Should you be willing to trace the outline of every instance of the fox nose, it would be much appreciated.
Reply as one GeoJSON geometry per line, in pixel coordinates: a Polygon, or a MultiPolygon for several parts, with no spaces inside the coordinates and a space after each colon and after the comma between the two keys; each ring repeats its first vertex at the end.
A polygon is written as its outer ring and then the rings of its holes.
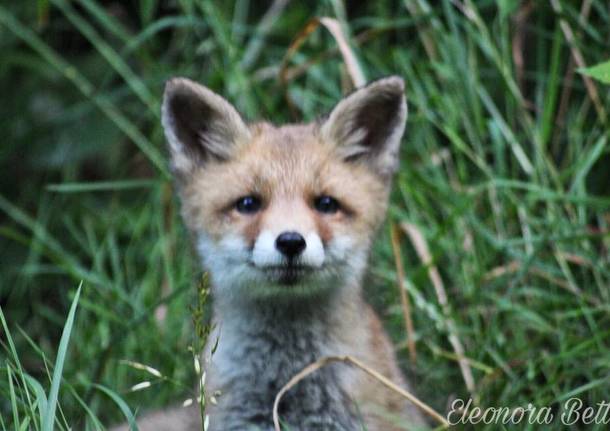
{"type": "Polygon", "coordinates": [[[285,256],[289,259],[291,259],[299,255],[306,247],[306,242],[302,235],[297,232],[292,231],[288,231],[280,234],[275,241],[275,245],[278,250],[285,256]]]}

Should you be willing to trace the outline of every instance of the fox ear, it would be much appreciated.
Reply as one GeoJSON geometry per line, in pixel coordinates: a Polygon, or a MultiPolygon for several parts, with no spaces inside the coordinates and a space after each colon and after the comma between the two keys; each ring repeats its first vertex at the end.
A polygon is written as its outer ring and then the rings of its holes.
{"type": "Polygon", "coordinates": [[[205,87],[185,78],[174,78],[167,82],[165,89],[162,110],[162,121],[165,133],[169,145],[172,166],[177,174],[186,174],[210,159],[221,160],[226,160],[230,157],[234,147],[250,137],[250,132],[247,126],[233,106],[223,98],[205,87]]]}
{"type": "Polygon", "coordinates": [[[398,154],[399,145],[404,131],[407,114],[407,107],[404,92],[404,83],[401,77],[392,76],[374,82],[356,91],[339,102],[322,125],[320,130],[323,138],[335,145],[340,155],[347,161],[364,160],[381,176],[389,178],[397,168],[399,159],[398,154]]]}

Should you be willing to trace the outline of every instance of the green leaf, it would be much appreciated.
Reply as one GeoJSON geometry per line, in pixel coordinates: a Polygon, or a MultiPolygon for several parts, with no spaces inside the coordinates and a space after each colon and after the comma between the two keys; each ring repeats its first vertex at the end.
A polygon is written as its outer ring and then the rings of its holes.
{"type": "Polygon", "coordinates": [[[578,72],[591,77],[598,80],[603,83],[610,84],[610,60],[598,64],[587,68],[579,68],[578,72]]]}

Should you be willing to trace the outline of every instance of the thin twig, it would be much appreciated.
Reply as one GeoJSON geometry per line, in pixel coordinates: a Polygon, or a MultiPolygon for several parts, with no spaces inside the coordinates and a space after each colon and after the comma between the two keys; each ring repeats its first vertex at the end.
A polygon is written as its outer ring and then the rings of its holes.
{"type": "MultiPolygon", "coordinates": [[[[570,56],[565,77],[564,78],[563,87],[558,110],[555,122],[558,126],[555,131],[553,139],[554,144],[553,149],[554,154],[558,154],[558,143],[560,134],[565,125],[564,123],[567,112],[572,91],[572,88],[575,71],[575,61],[573,56],[570,56]]],[[[579,19],[583,25],[588,19],[591,10],[592,0],[584,0],[581,7],[579,19]]]]}
{"type": "Polygon", "coordinates": [[[525,64],[523,52],[524,48],[524,42],[526,38],[526,25],[530,15],[534,8],[534,4],[531,0],[521,5],[514,19],[515,27],[515,31],[512,40],[512,52],[513,62],[515,66],[516,78],[519,87],[522,93],[525,93],[524,77],[525,75],[525,64]]]}
{"type": "Polygon", "coordinates": [[[279,404],[284,394],[306,377],[327,365],[337,362],[355,366],[374,378],[387,387],[411,402],[430,416],[443,425],[444,428],[448,428],[449,424],[445,418],[429,406],[407,391],[393,383],[393,382],[378,372],[352,356],[326,356],[321,358],[307,366],[295,375],[280,389],[275,398],[273,406],[273,419],[275,431],[281,431],[278,410],[279,404]]]}
{"type": "Polygon", "coordinates": [[[397,281],[397,285],[399,290],[402,309],[404,318],[406,333],[406,340],[411,361],[414,363],[417,357],[414,333],[413,324],[411,314],[410,300],[404,285],[404,280],[405,276],[400,245],[400,231],[398,227],[395,223],[392,223],[390,228],[391,240],[395,262],[397,281]]]}
{"type": "MultiPolygon", "coordinates": [[[[307,59],[302,63],[291,67],[286,67],[285,71],[282,72],[282,66],[264,68],[256,72],[256,80],[262,80],[269,79],[278,77],[282,73],[284,74],[284,84],[297,78],[305,74],[312,66],[337,55],[341,52],[338,47],[334,46],[326,49],[319,54],[307,59]]],[[[396,29],[390,26],[389,27],[378,29],[380,28],[367,29],[357,34],[353,39],[353,44],[358,47],[372,40],[379,35],[396,29]]]]}
{"type": "MultiPolygon", "coordinates": [[[[572,56],[576,64],[580,68],[587,68],[586,63],[582,54],[576,43],[576,39],[572,30],[569,24],[562,16],[562,10],[559,0],[549,0],[554,11],[560,18],[560,26],[571,51],[572,56]]],[[[583,80],[588,94],[594,105],[599,117],[604,124],[606,121],[606,113],[599,96],[596,85],[591,78],[586,75],[580,74],[583,80]]]]}
{"type": "Polygon", "coordinates": [[[336,19],[325,17],[321,17],[319,20],[322,25],[329,31],[336,41],[340,50],[348,73],[352,81],[354,87],[357,88],[364,86],[366,83],[366,79],[355,55],[347,40],[346,36],[343,32],[339,23],[336,19]]]}

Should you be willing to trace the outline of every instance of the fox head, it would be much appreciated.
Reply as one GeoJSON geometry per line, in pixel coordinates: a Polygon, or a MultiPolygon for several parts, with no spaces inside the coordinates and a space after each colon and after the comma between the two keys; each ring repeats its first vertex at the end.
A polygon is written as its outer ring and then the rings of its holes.
{"type": "Polygon", "coordinates": [[[318,293],[358,283],[363,273],[373,237],[385,215],[392,176],[398,165],[398,151],[407,115],[403,80],[398,77],[388,77],[361,88],[339,102],[327,117],[315,123],[277,126],[267,123],[246,123],[230,103],[205,87],[184,78],[171,79],[166,85],[162,111],[162,120],[169,147],[172,167],[182,202],[182,212],[186,224],[194,236],[205,269],[210,273],[217,296],[245,295],[253,297],[318,293]]]}

